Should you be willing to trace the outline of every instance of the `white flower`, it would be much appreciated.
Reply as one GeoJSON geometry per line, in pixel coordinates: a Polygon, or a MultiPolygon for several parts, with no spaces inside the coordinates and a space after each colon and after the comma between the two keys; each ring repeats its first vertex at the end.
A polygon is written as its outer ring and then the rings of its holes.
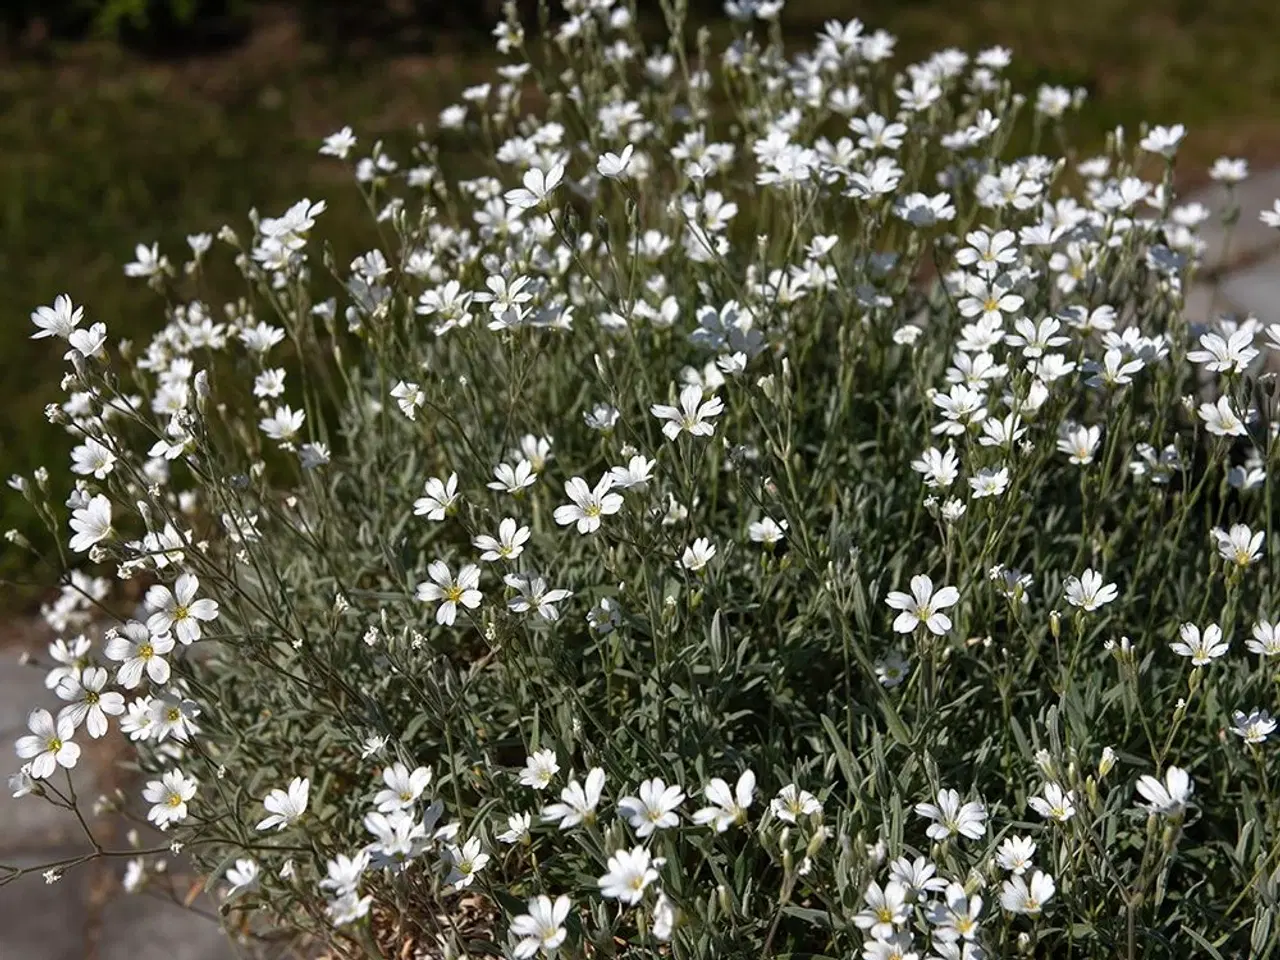
{"type": "Polygon", "coordinates": [[[1114,583],[1104,584],[1101,574],[1091,569],[1086,569],[1079,578],[1068,577],[1065,583],[1065,593],[1067,602],[1088,612],[1092,612],[1115,599],[1119,592],[1114,583]]]}
{"type": "Polygon", "coordinates": [[[230,886],[224,895],[224,901],[229,901],[244,893],[257,888],[259,875],[259,866],[255,860],[248,858],[242,858],[236,860],[232,866],[228,867],[224,875],[230,886]]]}
{"type": "Polygon", "coordinates": [[[503,577],[506,585],[517,590],[518,594],[508,600],[508,606],[513,612],[522,613],[534,611],[546,621],[555,621],[559,619],[560,612],[555,605],[572,596],[572,592],[564,589],[548,589],[545,579],[541,576],[521,574],[508,574],[503,577]]]}
{"type": "Polygon", "coordinates": [[[923,453],[920,459],[913,461],[911,465],[913,470],[923,475],[925,486],[931,489],[946,489],[955,481],[959,473],[959,460],[953,448],[949,446],[944,452],[932,447],[923,453]]]}
{"type": "Polygon", "coordinates": [[[45,779],[54,773],[58,766],[68,769],[75,767],[80,755],[80,747],[72,741],[75,729],[69,717],[60,717],[56,722],[48,710],[36,709],[28,715],[28,729],[32,732],[16,740],[15,749],[19,758],[30,761],[30,777],[35,780],[45,779]]]}
{"type": "Polygon", "coordinates": [[[437,623],[451,627],[455,622],[459,605],[471,610],[480,605],[483,596],[479,588],[481,570],[476,564],[467,564],[460,569],[455,579],[450,572],[447,564],[437,559],[429,565],[427,573],[430,579],[416,585],[417,600],[424,602],[440,602],[435,615],[437,623]]]}
{"type": "Polygon", "coordinates": [[[555,752],[550,749],[537,750],[526,759],[526,766],[520,771],[519,782],[523,785],[536,790],[542,790],[549,786],[555,775],[560,769],[555,752]]]}
{"type": "Polygon", "coordinates": [[[449,844],[444,851],[444,861],[449,869],[444,882],[458,889],[463,889],[472,883],[476,874],[486,866],[490,859],[490,855],[482,852],[480,839],[474,837],[467,839],[461,846],[449,844]]]}
{"type": "Polygon", "coordinates": [[[1244,436],[1247,432],[1243,422],[1233,409],[1229,397],[1222,395],[1215,404],[1205,403],[1199,407],[1198,415],[1205,423],[1205,429],[1210,433],[1216,436],[1244,436]]]}
{"type": "Polygon", "coordinates": [[[633,906],[641,901],[645,889],[658,878],[658,872],[652,867],[649,851],[643,847],[635,847],[631,851],[619,850],[608,858],[607,872],[598,882],[603,897],[617,900],[633,906]]]}
{"type": "Polygon", "coordinates": [[[617,802],[618,812],[624,816],[635,830],[638,837],[644,839],[657,830],[677,826],[679,819],[675,812],[686,796],[678,785],[667,785],[660,777],[642,781],[637,796],[626,796],[617,802]]]}
{"type": "Polygon", "coordinates": [[[1277,723],[1266,710],[1259,710],[1255,709],[1246,714],[1241,711],[1234,711],[1232,715],[1232,732],[1243,739],[1247,744],[1258,744],[1265,741],[1271,733],[1275,731],[1277,723]]]}
{"type": "Polygon", "coordinates": [[[1021,875],[1031,868],[1037,847],[1036,843],[1030,837],[1018,836],[1011,836],[1004,839],[997,850],[996,855],[996,862],[1002,869],[1015,875],[1021,875]]]}
{"type": "Polygon", "coordinates": [[[696,811],[693,815],[694,822],[700,825],[712,825],[717,832],[724,832],[736,824],[745,823],[748,809],[753,801],[756,783],[755,773],[748,769],[742,773],[732,791],[727,783],[721,778],[714,778],[704,787],[703,794],[709,805],[696,811]]]}
{"type": "Polygon", "coordinates": [[[1058,450],[1068,455],[1071,463],[1081,465],[1092,463],[1101,437],[1100,427],[1094,426],[1076,426],[1066,425],[1057,442],[1058,450]]]}
{"type": "Polygon", "coordinates": [[[651,405],[651,413],[657,418],[666,421],[662,428],[664,435],[670,440],[675,440],[683,431],[693,436],[706,437],[714,434],[714,424],[709,420],[723,412],[724,404],[719,397],[713,396],[704,402],[702,388],[696,384],[688,384],[681,390],[678,407],[660,404],[651,405]]]}
{"type": "Polygon", "coordinates": [[[1155,126],[1139,143],[1140,149],[1152,153],[1160,154],[1167,158],[1172,158],[1185,134],[1185,128],[1183,124],[1175,124],[1171,127],[1155,126]]]}
{"type": "Polygon", "coordinates": [[[114,536],[114,530],[112,526],[112,504],[104,495],[99,494],[92,497],[85,505],[74,510],[69,524],[75,533],[68,544],[72,551],[83,553],[89,551],[91,547],[114,536]]]}
{"type": "Polygon", "coordinates": [[[940,636],[950,630],[952,625],[951,619],[940,611],[956,604],[959,599],[959,591],[954,586],[946,586],[934,592],[932,579],[925,575],[918,575],[911,578],[911,594],[898,591],[889,592],[884,601],[892,608],[901,611],[895,619],[893,627],[897,633],[911,633],[922,623],[932,633],[940,636]]]}
{"type": "Polygon", "coordinates": [[[521,939],[514,949],[514,955],[519,960],[531,957],[540,951],[548,955],[553,954],[565,940],[567,932],[563,925],[571,908],[569,896],[561,895],[553,902],[544,894],[528,900],[528,912],[511,918],[510,932],[521,939]]]}
{"type": "Polygon", "coordinates": [[[619,179],[625,176],[634,152],[633,145],[627,144],[620,155],[607,152],[600,156],[597,162],[597,170],[603,177],[615,179],[619,179]]]}
{"type": "Polygon", "coordinates": [[[644,491],[651,480],[656,461],[638,454],[631,457],[626,466],[615,466],[610,469],[610,474],[614,482],[614,486],[620,489],[634,489],[644,491]]]}
{"type": "Polygon", "coordinates": [[[783,520],[781,524],[767,516],[748,525],[748,536],[753,543],[760,543],[768,549],[773,549],[777,543],[784,539],[787,528],[787,521],[783,520]]]}
{"type": "Polygon", "coordinates": [[[426,396],[418,384],[401,380],[397,382],[390,392],[391,397],[396,400],[398,406],[404,415],[411,420],[416,420],[416,410],[425,404],[426,396]]]}
{"type": "Polygon", "coordinates": [[[1228,532],[1218,528],[1212,529],[1212,535],[1216,541],[1220,556],[1225,560],[1242,568],[1254,563],[1259,559],[1266,531],[1252,532],[1249,527],[1243,524],[1233,524],[1228,532]]]}
{"type": "Polygon", "coordinates": [[[795,823],[802,817],[821,815],[823,805],[810,793],[794,784],[789,784],[781,788],[778,794],[771,802],[771,810],[775,816],[786,822],[795,823]]]}
{"type": "Polygon", "coordinates": [[[334,927],[340,927],[361,919],[367,915],[372,905],[372,896],[361,897],[355,892],[349,892],[326,904],[326,913],[334,927]]]}
{"type": "Polygon", "coordinates": [[[560,793],[560,802],[547,805],[543,810],[541,816],[544,821],[559,821],[559,829],[566,830],[585,822],[594,822],[597,807],[600,801],[605,780],[604,771],[600,768],[594,768],[589,771],[585,781],[585,787],[576,780],[572,780],[560,793]]]}
{"type": "Polygon", "coordinates": [[[952,881],[945,889],[943,901],[931,905],[926,912],[929,922],[933,925],[935,942],[952,943],[963,940],[973,941],[979,931],[979,920],[984,902],[981,896],[967,894],[963,885],[952,881]]]}
{"type": "Polygon", "coordinates": [[[370,859],[368,851],[362,849],[353,858],[340,853],[333,859],[327,861],[326,870],[327,876],[318,883],[319,888],[340,895],[351,893],[356,890],[364,872],[369,867],[370,859]]]}
{"type": "Polygon", "coordinates": [[[1242,328],[1233,332],[1226,338],[1216,333],[1210,332],[1200,335],[1199,342],[1204,349],[1188,352],[1187,357],[1189,361],[1203,365],[1208,371],[1242,373],[1258,355],[1259,351],[1251,346],[1254,335],[1252,329],[1242,328]]]}
{"type": "Polygon", "coordinates": [[[1151,814],[1169,816],[1180,814],[1186,807],[1194,790],[1194,783],[1185,770],[1172,765],[1166,770],[1164,781],[1150,775],[1144,775],[1137,781],[1137,791],[1148,802],[1144,805],[1138,804],[1151,814]]]}
{"type": "Polygon", "coordinates": [[[495,562],[501,560],[513,560],[520,556],[524,549],[524,545],[530,538],[530,529],[526,526],[517,526],[517,521],[512,518],[504,518],[499,525],[498,537],[479,535],[473,539],[473,546],[482,551],[480,559],[486,562],[495,562]]]}
{"type": "Polygon", "coordinates": [[[1273,201],[1273,206],[1271,210],[1262,210],[1259,214],[1259,220],[1268,226],[1275,228],[1280,229],[1280,199],[1273,201]]]}
{"type": "Polygon", "coordinates": [[[584,535],[592,533],[599,529],[602,517],[615,514],[621,509],[624,501],[620,494],[609,492],[615,481],[610,474],[604,474],[593,489],[589,488],[585,480],[575,476],[565,483],[565,493],[573,503],[557,507],[553,515],[556,523],[562,526],[576,524],[578,532],[584,535]]]}
{"type": "Polygon", "coordinates": [[[40,306],[30,316],[32,323],[40,329],[30,339],[39,339],[54,336],[68,340],[83,318],[83,307],[74,307],[73,303],[68,295],[62,294],[57,296],[52,307],[40,306]]]}
{"type": "Polygon", "coordinates": [[[915,805],[915,813],[932,821],[925,833],[932,839],[941,841],[957,835],[977,840],[986,834],[986,808],[980,801],[961,802],[959,793],[953,789],[941,789],[936,798],[936,803],[921,802],[915,805]]]}
{"type": "Polygon", "coordinates": [[[420,766],[411,771],[401,762],[396,762],[383,770],[382,777],[385,786],[374,798],[375,805],[378,810],[385,813],[410,807],[417,802],[432,779],[432,772],[430,768],[420,766]]]}
{"type": "Polygon", "coordinates": [[[565,171],[564,165],[557,163],[551,167],[549,171],[544,171],[536,167],[526,171],[522,178],[523,186],[506,192],[504,198],[509,205],[519,210],[529,209],[541,205],[561,182],[565,171]]]}
{"type": "Polygon", "coordinates": [[[153,684],[160,685],[167,683],[170,675],[170,667],[164,656],[173,650],[175,642],[171,634],[153,635],[143,623],[130,621],[117,631],[111,632],[105,648],[105,654],[109,659],[120,662],[116,678],[117,682],[126,689],[133,689],[140,683],[144,671],[153,684]]]}
{"type": "Polygon", "coordinates": [[[342,129],[326,137],[319,151],[321,155],[331,156],[345,160],[357,141],[350,126],[344,126],[342,129]]]}
{"type": "Polygon", "coordinates": [[[897,928],[905,924],[909,916],[906,887],[896,881],[891,880],[883,888],[875,881],[870,882],[864,894],[864,907],[853,919],[855,925],[876,940],[887,940],[895,934],[897,928]]]}
{"type": "Polygon", "coordinates": [[[518,813],[507,817],[508,829],[497,835],[498,841],[505,844],[516,844],[529,838],[532,821],[531,815],[527,813],[518,813]]]}
{"type": "Polygon", "coordinates": [[[515,495],[537,482],[537,474],[532,463],[527,460],[519,460],[514,467],[506,463],[501,463],[494,467],[495,480],[488,483],[487,488],[495,490],[505,492],[515,495]]]}
{"type": "Polygon", "coordinates": [[[424,496],[414,502],[414,515],[424,516],[430,521],[442,521],[455,507],[459,499],[457,492],[458,478],[456,472],[450,475],[446,482],[434,477],[427,480],[424,486],[424,496]]]}
{"type": "Polygon", "coordinates": [[[194,797],[198,785],[196,779],[187,777],[177,768],[163,774],[160,780],[149,781],[143,791],[144,800],[153,805],[148,813],[148,820],[154,823],[162,830],[167,829],[170,824],[184,820],[188,814],[187,804],[194,797]]]}
{"type": "Polygon", "coordinates": [[[308,778],[294,778],[286,790],[276,788],[271,790],[263,801],[263,805],[269,815],[257,824],[256,829],[260,831],[273,829],[281,831],[292,825],[303,816],[308,806],[310,782],[308,778]]]}
{"type": "Polygon", "coordinates": [[[1034,796],[1028,799],[1028,805],[1042,817],[1062,823],[1070,819],[1075,815],[1074,801],[1074,791],[1065,790],[1055,782],[1050,782],[1045,784],[1043,791],[1044,797],[1034,796]]]}
{"type": "Polygon", "coordinates": [[[698,572],[704,569],[709,562],[716,554],[716,547],[705,537],[696,539],[693,544],[685,548],[681,560],[681,566],[692,572],[698,572]]]}
{"type": "Polygon", "coordinates": [[[1179,627],[1180,639],[1169,646],[1173,652],[1181,656],[1190,658],[1193,666],[1203,666],[1226,654],[1229,648],[1229,640],[1223,640],[1223,634],[1219,625],[1212,623],[1205,627],[1203,633],[1195,624],[1187,622],[1179,627]]]}
{"type": "Polygon", "coordinates": [[[159,584],[150,587],[145,596],[145,604],[148,610],[152,611],[146,622],[148,630],[154,635],[166,634],[172,631],[180,642],[186,645],[202,638],[201,621],[208,622],[218,618],[219,606],[215,600],[195,597],[199,587],[197,576],[184,572],[177,579],[172,589],[159,584]]]}
{"type": "Polygon", "coordinates": [[[1039,870],[1035,870],[1028,884],[1024,876],[1016,875],[1004,881],[1001,888],[1000,901],[1004,909],[1014,914],[1038,915],[1044,906],[1054,895],[1056,888],[1053,877],[1039,870]]]}
{"type": "Polygon", "coordinates": [[[56,690],[57,695],[69,703],[59,712],[59,720],[69,718],[74,729],[84,724],[91,738],[99,738],[105,735],[108,729],[107,715],[118,716],[125,711],[124,697],[115,691],[104,692],[109,673],[101,667],[87,667],[77,676],[66,676],[56,690]]]}
{"type": "Polygon", "coordinates": [[[295,438],[305,419],[305,412],[301,410],[295,411],[288,405],[282,405],[277,407],[274,414],[260,421],[259,426],[263,433],[271,439],[283,442],[290,442],[295,438]]]}
{"type": "Polygon", "coordinates": [[[117,459],[114,453],[107,447],[92,437],[87,437],[84,444],[74,447],[72,454],[72,471],[80,475],[91,475],[100,480],[105,479],[113,470],[117,459]]]}
{"type": "Polygon", "coordinates": [[[1246,643],[1247,649],[1251,652],[1266,657],[1275,657],[1280,656],[1280,624],[1275,624],[1265,621],[1258,621],[1253,626],[1251,631],[1252,637],[1246,643]]]}
{"type": "Polygon", "coordinates": [[[1010,476],[1008,468],[1001,467],[997,468],[984,468],[968,480],[974,498],[997,497],[1003,494],[1008,487],[1010,476]]]}

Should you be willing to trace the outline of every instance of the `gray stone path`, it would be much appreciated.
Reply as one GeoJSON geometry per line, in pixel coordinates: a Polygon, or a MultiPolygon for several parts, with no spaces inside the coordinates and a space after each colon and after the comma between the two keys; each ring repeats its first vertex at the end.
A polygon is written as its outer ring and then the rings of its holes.
{"type": "Polygon", "coordinates": [[[1198,286],[1188,293],[1188,312],[1192,321],[1205,321],[1220,313],[1252,315],[1264,324],[1280,323],[1280,231],[1262,224],[1258,217],[1260,210],[1269,210],[1280,195],[1280,168],[1256,173],[1235,188],[1236,199],[1241,209],[1240,218],[1229,238],[1217,221],[1226,205],[1227,193],[1222,185],[1213,184],[1182,200],[1199,200],[1214,214],[1201,228],[1200,232],[1207,245],[1204,277],[1198,286]]]}
{"type": "MultiPolygon", "coordinates": [[[[36,871],[0,888],[0,960],[233,960],[239,955],[214,921],[153,896],[125,894],[119,883],[125,864],[123,859],[82,864],[51,885],[36,871]]],[[[25,733],[28,711],[41,705],[55,712],[61,702],[43,686],[44,671],[19,663],[20,647],[0,647],[0,803],[0,863],[21,867],[36,866],[83,853],[90,848],[75,817],[37,797],[11,798],[6,779],[18,766],[12,742],[25,733]]],[[[86,813],[111,776],[108,745],[79,738],[83,752],[71,778],[86,813]]],[[[95,834],[105,841],[113,831],[109,824],[94,824],[95,834]]],[[[123,849],[123,836],[112,839],[123,849]]]]}

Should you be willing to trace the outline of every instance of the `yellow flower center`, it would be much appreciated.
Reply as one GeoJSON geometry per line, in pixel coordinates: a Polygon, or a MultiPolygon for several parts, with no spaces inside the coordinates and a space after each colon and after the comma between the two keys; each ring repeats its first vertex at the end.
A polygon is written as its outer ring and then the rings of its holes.
{"type": "Polygon", "coordinates": [[[171,807],[177,807],[183,803],[181,796],[177,794],[170,794],[167,800],[167,804],[171,807]]]}
{"type": "Polygon", "coordinates": [[[190,615],[188,607],[179,605],[175,609],[173,613],[173,620],[182,620],[187,619],[190,615]]]}
{"type": "Polygon", "coordinates": [[[138,655],[140,659],[148,660],[154,656],[154,647],[148,643],[138,647],[138,655]]]}
{"type": "Polygon", "coordinates": [[[47,744],[47,749],[51,752],[55,753],[61,750],[63,746],[63,743],[61,739],[57,737],[52,737],[47,744]]]}
{"type": "Polygon", "coordinates": [[[461,600],[464,592],[460,585],[454,584],[444,590],[446,602],[459,603],[461,600]]]}

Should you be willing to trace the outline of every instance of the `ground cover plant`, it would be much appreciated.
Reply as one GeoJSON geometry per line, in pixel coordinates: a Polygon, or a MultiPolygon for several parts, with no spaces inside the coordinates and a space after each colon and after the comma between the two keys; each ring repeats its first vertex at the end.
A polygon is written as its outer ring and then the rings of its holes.
{"type": "MultiPolygon", "coordinates": [[[[44,613],[59,634],[47,665],[64,710],[32,712],[11,789],[74,810],[97,856],[126,858],[129,888],[166,885],[161,863],[180,851],[201,865],[239,936],[285,936],[350,957],[399,956],[410,940],[451,956],[1135,957],[1265,957],[1275,950],[1280,847],[1273,718],[1279,649],[1273,553],[1277,383],[1264,369],[1280,331],[1237,316],[1189,324],[1183,295],[1203,263],[1202,207],[1178,203],[1172,184],[1181,126],[1113,131],[1104,153],[1068,162],[1058,156],[1063,115],[1089,106],[1071,89],[1014,89],[1002,47],[899,64],[888,32],[832,20],[804,53],[783,53],[776,2],[731,1],[732,42],[685,44],[681,4],[665,4],[669,43],[645,48],[624,4],[593,0],[534,42],[511,18],[494,31],[503,67],[442,114],[442,128],[401,155],[347,127],[326,139],[320,153],[352,173],[379,242],[350,261],[333,256],[320,197],[190,240],[182,252],[143,244],[125,271],[161,296],[166,325],[149,343],[115,344],[92,306],[61,297],[31,314],[36,336],[65,353],[64,396],[45,413],[73,437],[71,498],[52,500],[45,472],[13,481],[55,534],[65,589],[44,613]],[[98,800],[165,833],[124,851],[102,842],[69,778],[86,741],[120,732],[132,741],[139,789],[98,800]],[[446,175],[438,155],[451,137],[485,144],[488,166],[446,175]],[[242,296],[209,302],[201,283],[222,257],[244,277],[242,296]]],[[[1211,172],[1229,198],[1248,165],[1223,157],[1211,172]]],[[[53,883],[80,860],[45,865],[53,883]]]]}

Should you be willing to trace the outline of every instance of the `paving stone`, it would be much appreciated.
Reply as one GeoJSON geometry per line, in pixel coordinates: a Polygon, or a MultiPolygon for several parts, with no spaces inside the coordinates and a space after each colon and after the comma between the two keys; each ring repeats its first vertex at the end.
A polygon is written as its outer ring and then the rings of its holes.
{"type": "Polygon", "coordinates": [[[2,650],[0,654],[0,742],[6,749],[6,755],[12,739],[25,733],[27,729],[27,718],[30,711],[39,705],[55,712],[62,704],[55,694],[44,686],[45,670],[19,663],[18,654],[12,650],[2,650]]]}
{"type": "MultiPolygon", "coordinates": [[[[40,873],[24,876],[0,889],[0,957],[4,960],[82,960],[89,955],[85,923],[91,872],[82,868],[73,871],[55,884],[47,885],[40,873]]],[[[0,861],[17,866],[28,866],[46,862],[67,854],[54,850],[46,856],[34,856],[17,861],[0,853],[0,861]]]]}
{"type": "MultiPolygon", "coordinates": [[[[1239,222],[1235,225],[1227,251],[1228,263],[1238,259],[1251,257],[1261,251],[1280,247],[1280,232],[1263,224],[1258,217],[1259,211],[1271,208],[1275,200],[1280,197],[1280,168],[1255,172],[1243,183],[1236,186],[1235,195],[1241,209],[1239,222]]],[[[1200,227],[1200,235],[1206,245],[1205,266],[1214,267],[1221,263],[1227,234],[1219,222],[1220,213],[1226,206],[1227,192],[1222,185],[1214,183],[1183,199],[1187,201],[1198,200],[1213,212],[1211,218],[1200,227]]]]}
{"type": "Polygon", "coordinates": [[[1280,322],[1280,249],[1265,259],[1233,272],[1224,278],[1222,286],[1223,294],[1241,310],[1254,316],[1265,325],[1280,322]]]}
{"type": "Polygon", "coordinates": [[[171,902],[147,895],[122,895],[113,898],[104,908],[95,960],[234,960],[239,956],[219,924],[208,918],[171,902]]]}

